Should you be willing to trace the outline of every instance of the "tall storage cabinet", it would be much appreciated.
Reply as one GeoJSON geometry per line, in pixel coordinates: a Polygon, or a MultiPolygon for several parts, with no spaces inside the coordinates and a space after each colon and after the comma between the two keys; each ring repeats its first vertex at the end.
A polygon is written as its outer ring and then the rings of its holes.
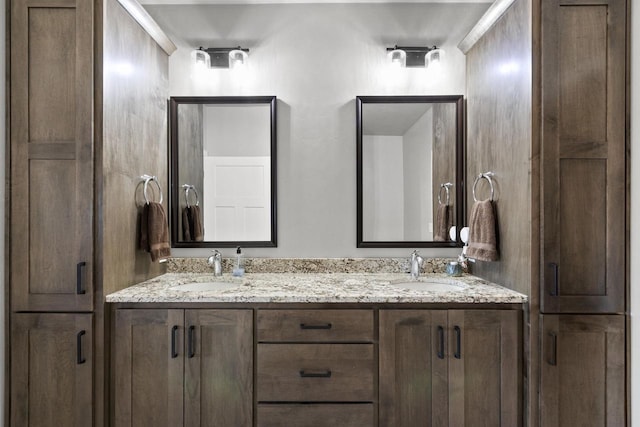
{"type": "Polygon", "coordinates": [[[9,291],[8,363],[8,425],[102,426],[108,421],[105,408],[105,353],[108,349],[108,317],[105,323],[104,295],[163,273],[165,268],[151,264],[148,255],[136,248],[136,189],[142,173],[155,174],[166,185],[166,125],[166,106],[169,45],[163,46],[142,27],[143,9],[134,19],[128,9],[138,4],[129,0],[12,0],[8,2],[10,20],[8,37],[10,50],[8,170],[8,257],[6,262],[9,291]],[[144,85],[132,78],[108,72],[112,56],[140,68],[144,85]],[[126,138],[120,138],[123,120],[134,113],[141,119],[126,127],[126,138]],[[126,84],[136,85],[135,98],[114,90],[126,84]],[[129,44],[118,43],[117,37],[126,37],[129,44]],[[112,154],[126,152],[126,160],[112,154]]]}
{"type": "Polygon", "coordinates": [[[94,426],[94,335],[92,310],[94,306],[93,172],[94,8],[93,1],[75,0],[51,1],[13,0],[11,4],[11,41],[10,166],[11,188],[10,222],[11,352],[11,426],[32,425],[94,426]]]}
{"type": "Polygon", "coordinates": [[[541,225],[542,231],[540,300],[541,304],[540,361],[540,425],[549,427],[567,425],[596,426],[622,426],[626,424],[625,317],[627,225],[626,115],[627,65],[627,0],[541,0],[541,101],[542,107],[541,156],[541,225]]]}

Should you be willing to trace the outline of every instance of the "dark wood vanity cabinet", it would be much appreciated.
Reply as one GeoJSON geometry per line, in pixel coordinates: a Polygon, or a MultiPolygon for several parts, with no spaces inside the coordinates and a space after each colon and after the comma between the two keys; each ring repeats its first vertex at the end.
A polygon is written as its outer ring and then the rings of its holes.
{"type": "Polygon", "coordinates": [[[515,426],[521,425],[521,327],[520,312],[515,310],[380,310],[379,363],[379,408],[379,425],[387,427],[434,426],[472,426],[476,425],[515,426]]]}
{"type": "Polygon", "coordinates": [[[253,426],[253,319],[252,310],[166,309],[118,309],[115,315],[115,325],[113,377],[114,396],[113,417],[115,426],[219,426],[253,426]]]}
{"type": "Polygon", "coordinates": [[[256,389],[257,413],[257,427],[287,426],[332,427],[337,425],[345,427],[375,426],[375,414],[377,398],[375,386],[377,377],[374,311],[370,309],[354,309],[350,310],[257,310],[257,317],[256,389]]]}
{"type": "Polygon", "coordinates": [[[612,315],[542,315],[542,347],[540,425],[545,427],[566,426],[602,427],[625,426],[625,333],[624,316],[612,315]]]}
{"type": "Polygon", "coordinates": [[[84,426],[89,427],[94,425],[93,388],[93,314],[33,313],[20,313],[13,316],[11,328],[12,343],[11,352],[12,367],[11,408],[11,426],[84,426]]]}

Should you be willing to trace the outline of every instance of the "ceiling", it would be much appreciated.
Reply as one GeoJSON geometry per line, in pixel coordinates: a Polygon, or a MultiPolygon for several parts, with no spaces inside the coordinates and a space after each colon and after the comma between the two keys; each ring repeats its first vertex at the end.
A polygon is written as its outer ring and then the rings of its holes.
{"type": "Polygon", "coordinates": [[[292,4],[315,3],[493,3],[493,1],[483,0],[321,0],[234,0],[139,0],[139,3],[145,5],[158,5],[179,4],[183,5],[196,4],[221,4],[230,5],[253,4],[292,4]]]}
{"type": "Polygon", "coordinates": [[[369,103],[363,105],[363,135],[370,135],[402,136],[415,124],[417,120],[425,114],[433,105],[429,103],[405,103],[403,104],[369,103]]]}

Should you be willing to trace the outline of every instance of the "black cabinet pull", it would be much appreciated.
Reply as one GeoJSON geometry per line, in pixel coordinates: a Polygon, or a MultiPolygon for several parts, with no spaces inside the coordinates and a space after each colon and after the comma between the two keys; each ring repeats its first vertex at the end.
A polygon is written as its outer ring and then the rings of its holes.
{"type": "Polygon", "coordinates": [[[176,345],[177,338],[176,335],[178,328],[177,324],[172,327],[171,336],[171,358],[176,358],[178,357],[178,353],[176,345]]]}
{"type": "Polygon", "coordinates": [[[299,373],[301,378],[330,378],[332,374],[331,370],[316,371],[306,370],[300,370],[299,373]]]}
{"type": "Polygon", "coordinates": [[[76,271],[77,275],[76,292],[79,295],[85,294],[87,292],[83,289],[82,282],[82,273],[83,267],[87,266],[86,265],[86,262],[78,262],[76,271]]]}
{"type": "Polygon", "coordinates": [[[454,330],[456,334],[456,349],[454,353],[454,358],[459,359],[461,359],[461,328],[458,326],[454,326],[454,330]]]}
{"type": "Polygon", "coordinates": [[[300,323],[300,329],[307,330],[328,330],[332,328],[332,323],[320,324],[310,324],[300,323]]]}
{"type": "Polygon", "coordinates": [[[189,326],[188,333],[188,357],[192,359],[195,355],[195,326],[191,325],[193,326],[189,326]]]}
{"type": "Polygon", "coordinates": [[[444,359],[444,329],[442,326],[438,326],[437,329],[438,330],[439,346],[437,352],[437,357],[440,359],[444,359]]]}
{"type": "Polygon", "coordinates": [[[559,279],[558,264],[556,263],[550,263],[549,262],[548,267],[551,271],[551,287],[549,290],[549,295],[552,296],[558,296],[559,294],[559,279]]]}
{"type": "Polygon", "coordinates": [[[86,360],[83,356],[82,347],[82,336],[86,335],[86,330],[81,330],[81,331],[77,333],[77,364],[83,364],[87,361],[86,360]]]}
{"type": "Polygon", "coordinates": [[[548,334],[551,339],[551,355],[549,359],[547,361],[549,365],[553,366],[557,366],[557,334],[554,332],[549,332],[549,334],[548,334]]]}

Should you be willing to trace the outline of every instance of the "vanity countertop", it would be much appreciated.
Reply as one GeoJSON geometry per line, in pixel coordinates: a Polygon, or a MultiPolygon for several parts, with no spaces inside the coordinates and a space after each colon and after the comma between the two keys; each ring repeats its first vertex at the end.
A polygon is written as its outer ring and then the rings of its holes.
{"type": "Polygon", "coordinates": [[[527,302],[527,296],[471,275],[452,278],[442,274],[427,274],[420,277],[424,280],[439,280],[445,282],[458,281],[466,285],[463,289],[451,291],[426,291],[410,290],[391,285],[394,283],[407,282],[411,279],[407,273],[249,273],[241,277],[233,277],[228,274],[217,277],[210,274],[192,273],[169,273],[105,296],[107,303],[191,303],[196,302],[225,303],[485,303],[506,303],[515,304],[527,302]],[[180,285],[197,282],[216,282],[214,281],[238,283],[238,287],[224,290],[208,291],[182,291],[174,288],[180,285]]]}

